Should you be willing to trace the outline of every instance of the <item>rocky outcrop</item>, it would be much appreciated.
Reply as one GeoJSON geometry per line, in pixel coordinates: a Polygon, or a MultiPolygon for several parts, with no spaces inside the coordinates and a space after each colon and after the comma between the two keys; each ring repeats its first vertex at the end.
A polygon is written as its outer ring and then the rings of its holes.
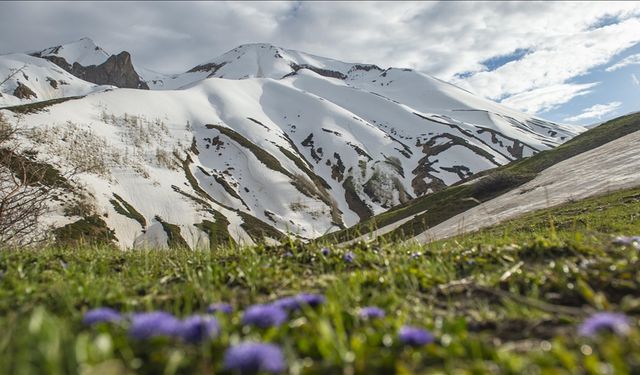
{"type": "Polygon", "coordinates": [[[226,64],[226,62],[224,62],[220,64],[210,63],[199,65],[189,70],[188,73],[197,72],[209,72],[208,78],[214,76],[216,72],[226,64]]]}
{"type": "Polygon", "coordinates": [[[101,85],[111,85],[124,88],[149,89],[148,85],[142,80],[134,68],[131,60],[131,56],[128,52],[124,51],[117,55],[111,55],[104,63],[97,65],[84,66],[76,62],[72,65],[67,62],[64,58],[57,56],[43,56],[43,57],[59,66],[75,76],[89,82],[101,85]]]}
{"type": "Polygon", "coordinates": [[[296,73],[301,69],[307,69],[312,71],[322,76],[339,79],[343,80],[347,78],[347,76],[341,72],[325,69],[319,68],[311,65],[305,64],[299,65],[295,63],[290,63],[290,65],[293,70],[293,72],[281,78],[283,78],[296,73]]]}
{"type": "Polygon", "coordinates": [[[18,81],[17,86],[13,93],[13,95],[21,99],[30,99],[31,97],[36,98],[37,98],[37,96],[35,92],[34,92],[27,86],[18,81]]]}
{"type": "Polygon", "coordinates": [[[130,55],[126,50],[117,55],[112,55],[103,63],[99,65],[93,65],[85,67],[77,63],[74,63],[70,73],[86,81],[92,82],[101,85],[113,85],[122,88],[126,88],[149,89],[146,83],[140,79],[132,64],[130,55]]]}

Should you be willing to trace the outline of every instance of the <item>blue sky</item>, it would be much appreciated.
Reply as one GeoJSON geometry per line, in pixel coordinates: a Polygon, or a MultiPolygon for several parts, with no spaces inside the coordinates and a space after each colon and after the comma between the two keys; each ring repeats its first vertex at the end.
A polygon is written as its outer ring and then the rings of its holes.
{"type": "Polygon", "coordinates": [[[640,54],[640,43],[632,47],[615,56],[611,62],[595,68],[584,75],[571,80],[570,83],[586,83],[599,82],[588,95],[578,96],[556,109],[541,113],[540,115],[550,120],[561,122],[584,124],[596,123],[602,121],[635,111],[640,111],[640,82],[634,82],[633,75],[640,80],[640,64],[632,64],[607,73],[606,68],[629,56],[640,54]],[[612,110],[599,117],[593,117],[576,121],[566,121],[566,119],[581,113],[586,109],[596,105],[620,102],[619,106],[612,106],[612,110]]]}
{"type": "Polygon", "coordinates": [[[349,62],[373,63],[385,67],[412,68],[453,83],[477,94],[539,117],[564,123],[590,124],[640,109],[639,87],[633,77],[640,79],[640,64],[632,64],[610,71],[605,69],[627,57],[640,54],[640,2],[553,2],[549,1],[497,2],[358,1],[322,2],[279,1],[233,2],[172,1],[150,2],[29,2],[0,2],[0,30],[5,37],[0,40],[0,53],[33,51],[88,37],[110,53],[129,51],[137,65],[163,73],[183,72],[242,44],[262,42],[349,62]],[[26,19],[30,27],[23,27],[26,19]]]}

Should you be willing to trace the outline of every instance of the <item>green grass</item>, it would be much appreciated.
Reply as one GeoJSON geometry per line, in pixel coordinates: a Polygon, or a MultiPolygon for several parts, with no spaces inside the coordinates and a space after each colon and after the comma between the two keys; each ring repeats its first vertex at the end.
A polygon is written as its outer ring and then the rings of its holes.
{"type": "Polygon", "coordinates": [[[313,374],[336,373],[375,374],[445,373],[468,374],[500,373],[619,374],[640,373],[640,292],[640,260],[638,249],[612,245],[613,235],[640,235],[640,189],[632,189],[532,213],[516,221],[471,234],[422,246],[397,243],[355,244],[347,248],[333,248],[330,256],[322,256],[317,246],[294,243],[277,247],[221,247],[216,250],[120,251],[103,247],[0,251],[0,374],[166,374],[221,373],[224,349],[242,340],[257,340],[275,343],[283,349],[291,373],[313,374]],[[141,343],[127,337],[125,326],[106,325],[90,328],[81,325],[82,314],[93,307],[109,306],[124,312],[163,309],[180,317],[203,312],[211,302],[230,302],[236,311],[229,316],[219,316],[221,331],[217,339],[196,346],[161,338],[141,343]],[[286,325],[265,330],[241,326],[243,308],[300,292],[323,293],[328,299],[323,306],[293,314],[286,325]],[[577,336],[577,325],[592,312],[601,310],[624,312],[632,318],[633,327],[629,335],[618,337],[606,334],[590,339],[577,336]],[[403,323],[431,329],[438,341],[420,348],[401,347],[396,332],[403,323]],[[357,317],[359,306],[382,306],[388,316],[380,321],[365,322],[357,317]],[[349,250],[356,254],[354,263],[344,263],[342,255],[349,250]]]}
{"type": "Polygon", "coordinates": [[[13,112],[22,114],[35,113],[39,112],[50,106],[72,100],[80,99],[85,96],[70,96],[72,97],[67,97],[48,100],[42,101],[26,104],[14,106],[4,107],[0,109],[5,109],[13,112]]]}
{"type": "Polygon", "coordinates": [[[553,149],[541,152],[531,157],[500,167],[482,172],[472,176],[471,180],[484,176],[483,179],[463,185],[462,182],[435,193],[424,196],[399,205],[381,214],[362,221],[352,227],[323,236],[319,241],[345,241],[417,214],[417,216],[384,236],[390,240],[403,238],[416,235],[482,202],[492,199],[513,189],[531,180],[543,170],[566,159],[598,147],[623,136],[640,130],[640,114],[636,113],[614,119],[584,133],[553,149]]]}

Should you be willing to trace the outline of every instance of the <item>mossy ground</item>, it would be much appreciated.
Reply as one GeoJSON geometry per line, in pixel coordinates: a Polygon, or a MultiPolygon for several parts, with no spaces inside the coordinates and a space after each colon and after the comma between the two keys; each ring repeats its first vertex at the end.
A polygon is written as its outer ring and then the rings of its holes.
{"type": "Polygon", "coordinates": [[[222,247],[215,250],[190,251],[182,250],[126,251],[95,247],[0,252],[0,372],[4,374],[105,374],[118,373],[164,374],[221,373],[224,349],[238,341],[250,339],[276,343],[283,348],[291,373],[315,374],[436,373],[474,374],[495,373],[520,374],[617,374],[640,373],[640,252],[633,247],[612,245],[614,235],[640,235],[640,188],[577,202],[527,215],[521,219],[476,233],[426,245],[394,243],[355,244],[347,248],[333,248],[328,256],[322,255],[318,246],[292,243],[281,247],[222,247]],[[181,317],[194,313],[204,313],[209,302],[231,302],[236,311],[229,316],[220,316],[221,333],[215,340],[197,346],[161,339],[142,343],[128,338],[124,328],[108,325],[88,329],[80,323],[85,310],[106,305],[124,312],[162,309],[181,317]],[[265,302],[300,292],[323,293],[328,299],[321,308],[295,313],[283,327],[264,330],[240,326],[242,311],[251,304],[265,302]],[[593,312],[603,310],[623,312],[630,316],[634,326],[626,337],[605,334],[591,339],[577,336],[577,325],[593,312]],[[420,348],[401,347],[397,339],[398,328],[404,324],[422,326],[434,332],[437,342],[420,348]],[[358,308],[374,304],[386,310],[386,319],[368,322],[358,319],[358,308]],[[356,261],[347,264],[342,257],[348,250],[354,253],[356,261]]]}

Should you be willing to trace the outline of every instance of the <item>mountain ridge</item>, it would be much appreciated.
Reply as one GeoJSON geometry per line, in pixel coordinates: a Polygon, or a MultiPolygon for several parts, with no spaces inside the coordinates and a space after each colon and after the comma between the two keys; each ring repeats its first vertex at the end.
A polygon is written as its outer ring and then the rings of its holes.
{"type": "MultiPolygon", "coordinates": [[[[73,168],[84,153],[97,154],[96,166],[78,176],[86,188],[83,194],[96,208],[80,217],[58,214],[58,224],[69,225],[95,215],[102,217],[122,247],[165,246],[170,239],[180,235],[190,247],[208,246],[215,242],[208,233],[222,233],[222,237],[249,243],[260,242],[265,235],[276,240],[287,232],[306,240],[357,223],[409,199],[436,192],[468,176],[556,146],[580,133],[584,129],[551,123],[476,96],[453,85],[410,69],[382,68],[372,64],[352,64],[263,44],[243,45],[181,74],[160,77],[145,90],[90,85],[75,77],[81,98],[56,104],[23,114],[20,121],[36,135],[26,140],[44,158],[62,169],[73,168]]],[[[40,71],[28,65],[29,81],[43,82],[54,71],[69,74],[47,60],[38,59],[40,71]]],[[[11,80],[0,101],[33,102],[10,99],[11,80]]],[[[7,56],[0,56],[0,75],[8,71],[7,56]]],[[[3,111],[12,122],[18,121],[15,107],[3,111]]]]}

